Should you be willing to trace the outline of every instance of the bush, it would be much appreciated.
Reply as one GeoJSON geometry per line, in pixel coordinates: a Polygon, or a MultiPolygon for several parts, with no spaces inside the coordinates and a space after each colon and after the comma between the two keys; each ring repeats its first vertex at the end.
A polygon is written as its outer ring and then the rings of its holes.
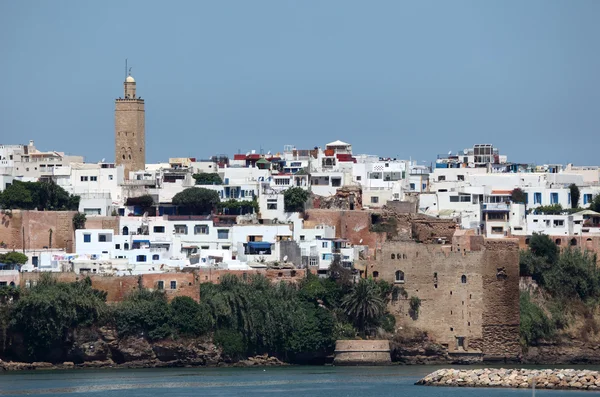
{"type": "Polygon", "coordinates": [[[577,249],[568,248],[561,253],[556,263],[547,272],[544,277],[544,284],[548,292],[556,296],[560,296],[566,298],[572,298],[577,297],[584,301],[588,299],[595,298],[600,295],[600,287],[598,273],[595,258],[587,252],[583,252],[577,249]]]}
{"type": "Polygon", "coordinates": [[[179,207],[182,210],[190,215],[198,215],[209,214],[217,206],[220,201],[219,195],[216,191],[208,189],[192,187],[193,188],[188,188],[175,195],[172,200],[172,204],[179,207]]]}
{"type": "Polygon", "coordinates": [[[235,360],[245,357],[247,349],[242,334],[236,331],[229,329],[223,329],[215,332],[214,339],[214,343],[222,349],[223,354],[233,360],[235,360]]]}
{"type": "Polygon", "coordinates": [[[305,204],[309,197],[308,191],[303,189],[299,187],[292,187],[284,190],[284,206],[286,212],[303,212],[305,204]]]}
{"type": "Polygon", "coordinates": [[[92,289],[89,279],[73,283],[58,283],[48,275],[43,275],[38,285],[22,295],[15,305],[11,324],[14,330],[22,334],[30,355],[33,359],[43,359],[52,347],[60,347],[69,339],[70,332],[79,327],[88,327],[98,323],[107,312],[106,297],[105,293],[92,289]]]}
{"type": "Polygon", "coordinates": [[[541,308],[532,301],[528,292],[521,292],[519,301],[521,317],[520,322],[520,335],[522,344],[527,346],[534,344],[543,339],[548,339],[554,336],[555,332],[555,326],[541,308]]]}
{"type": "Polygon", "coordinates": [[[193,174],[192,176],[195,180],[195,184],[198,185],[220,185],[224,184],[220,176],[216,173],[206,173],[202,172],[197,174],[193,174]]]}
{"type": "Polygon", "coordinates": [[[158,291],[149,292],[143,289],[135,292],[126,297],[126,299],[115,307],[114,312],[115,322],[119,336],[144,336],[151,340],[163,339],[173,334],[174,330],[170,322],[172,315],[166,296],[164,292],[158,291]]]}
{"type": "Polygon", "coordinates": [[[185,297],[177,297],[173,299],[170,305],[172,314],[171,321],[175,330],[181,335],[198,336],[206,334],[212,328],[212,318],[206,304],[199,304],[191,298],[183,296],[185,297]]]}
{"type": "Polygon", "coordinates": [[[412,311],[418,315],[420,309],[421,303],[421,299],[416,296],[411,296],[409,304],[411,312],[412,311]]]}

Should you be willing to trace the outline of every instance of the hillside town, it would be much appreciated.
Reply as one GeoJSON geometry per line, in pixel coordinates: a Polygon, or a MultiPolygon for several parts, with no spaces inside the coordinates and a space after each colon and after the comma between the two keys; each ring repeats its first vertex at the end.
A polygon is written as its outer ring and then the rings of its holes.
{"type": "Polygon", "coordinates": [[[0,231],[0,254],[18,251],[27,256],[27,263],[0,263],[0,286],[34,287],[43,272],[51,272],[63,280],[74,281],[85,275],[108,293],[107,300],[118,302],[139,282],[148,288],[165,291],[169,296],[187,296],[200,301],[198,283],[218,283],[223,274],[264,274],[271,280],[296,282],[311,273],[325,278],[335,266],[347,271],[355,281],[366,278],[381,279],[398,286],[420,301],[417,311],[410,299],[400,299],[390,304],[398,325],[410,324],[423,329],[455,355],[509,358],[519,357],[519,249],[526,249],[533,234],[547,234],[557,245],[596,253],[600,252],[600,204],[600,166],[512,163],[496,144],[476,142],[443,155],[432,153],[433,161],[428,165],[414,160],[355,153],[345,136],[331,142],[315,142],[313,147],[284,146],[278,153],[249,148],[245,153],[215,155],[209,158],[171,157],[163,163],[146,163],[146,141],[156,138],[145,135],[145,100],[138,95],[136,79],[127,75],[122,95],[115,101],[114,162],[87,163],[82,156],[65,155],[60,146],[38,149],[33,141],[24,144],[4,142],[0,147],[0,191],[3,196],[0,231]],[[44,183],[62,188],[70,198],[79,197],[72,208],[59,211],[38,207],[27,183],[44,183]]]}

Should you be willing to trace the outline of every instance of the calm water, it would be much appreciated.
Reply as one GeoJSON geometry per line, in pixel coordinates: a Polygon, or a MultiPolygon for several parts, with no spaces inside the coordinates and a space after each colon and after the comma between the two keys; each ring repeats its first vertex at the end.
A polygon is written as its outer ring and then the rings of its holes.
{"type": "MultiPolygon", "coordinates": [[[[460,396],[532,396],[531,390],[507,389],[482,389],[427,387],[413,385],[418,379],[439,368],[422,366],[396,367],[302,367],[256,369],[252,368],[147,369],[141,370],[90,370],[35,372],[16,372],[0,374],[0,396],[34,395],[39,396],[124,396],[128,397],[147,396],[167,396],[171,397],[188,396],[302,396],[325,397],[419,396],[445,397],[460,396]]],[[[589,392],[553,391],[536,391],[536,396],[567,396],[572,397],[593,395],[589,392]]]]}

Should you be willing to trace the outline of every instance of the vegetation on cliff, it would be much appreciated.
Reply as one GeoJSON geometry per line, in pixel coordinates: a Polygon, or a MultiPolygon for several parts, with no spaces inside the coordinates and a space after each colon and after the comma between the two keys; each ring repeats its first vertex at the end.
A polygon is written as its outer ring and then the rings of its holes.
{"type": "Polygon", "coordinates": [[[222,276],[220,284],[205,283],[200,286],[201,303],[187,297],[177,297],[169,301],[163,291],[137,290],[115,305],[106,304],[106,293],[93,289],[89,278],[73,283],[58,282],[49,274],[43,274],[38,284],[22,291],[17,288],[5,288],[0,291],[0,358],[21,361],[68,361],[76,335],[83,333],[89,334],[102,327],[114,329],[119,338],[142,338],[150,342],[169,340],[176,341],[182,338],[212,338],[228,357],[234,360],[255,355],[268,354],[290,361],[305,362],[320,360],[332,353],[336,339],[372,335],[380,328],[393,332],[394,318],[386,312],[386,302],[399,294],[389,283],[363,280],[354,286],[347,278],[336,273],[324,279],[311,275],[297,284],[281,283],[273,284],[263,276],[255,275],[244,278],[228,275],[222,276]]]}
{"type": "Polygon", "coordinates": [[[576,337],[584,340],[596,334],[599,328],[595,315],[597,311],[600,297],[600,275],[597,268],[595,255],[576,247],[568,247],[562,250],[546,235],[534,234],[530,241],[530,251],[521,251],[520,264],[520,276],[530,276],[538,287],[521,292],[520,300],[521,320],[521,341],[524,346],[535,345],[544,340],[558,340],[564,337],[576,337]]]}

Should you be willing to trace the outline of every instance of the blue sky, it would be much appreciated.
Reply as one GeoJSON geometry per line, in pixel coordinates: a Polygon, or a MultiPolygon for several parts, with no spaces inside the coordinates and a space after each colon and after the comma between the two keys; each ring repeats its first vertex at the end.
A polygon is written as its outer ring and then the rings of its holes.
{"type": "Polygon", "coordinates": [[[430,161],[438,154],[470,147],[475,143],[493,143],[512,160],[524,162],[598,164],[600,113],[600,23],[600,1],[591,0],[357,1],[348,0],[264,1],[69,1],[0,1],[0,144],[26,143],[33,138],[39,148],[84,155],[87,161],[114,160],[114,98],[121,96],[125,57],[138,84],[138,94],[146,100],[147,162],[154,162],[182,156],[205,158],[215,154],[232,154],[253,149],[278,152],[286,143],[309,149],[340,138],[353,144],[355,152],[430,161]]]}

